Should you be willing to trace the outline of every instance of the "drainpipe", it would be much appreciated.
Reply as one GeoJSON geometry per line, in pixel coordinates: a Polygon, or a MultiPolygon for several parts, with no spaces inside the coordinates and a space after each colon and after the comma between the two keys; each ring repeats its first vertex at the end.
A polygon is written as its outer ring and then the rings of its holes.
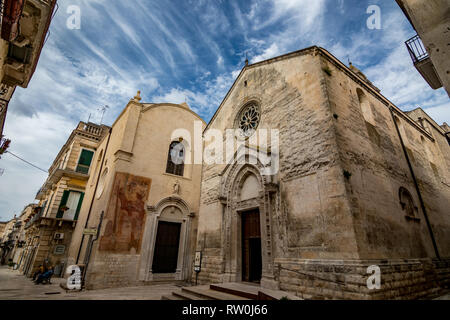
{"type": "MultiPolygon", "coordinates": [[[[89,221],[93,205],[97,191],[98,186],[99,182],[103,169],[104,162],[106,158],[106,155],[108,148],[112,132],[112,128],[110,128],[107,143],[105,149],[103,153],[103,158],[98,175],[97,180],[92,198],[89,209],[88,214],[84,228],[86,229],[88,226],[89,221]]],[[[85,235],[83,233],[77,256],[76,263],[74,264],[78,264],[81,252],[82,247],[84,242],[85,235]]]]}
{"type": "Polygon", "coordinates": [[[435,252],[437,259],[441,260],[438,250],[437,244],[433,232],[432,227],[429,220],[428,216],[422,196],[419,187],[414,171],[412,166],[403,140],[399,129],[395,119],[392,106],[389,106],[389,108],[399,139],[409,168],[414,184],[419,200],[421,208],[423,212],[425,219],[430,235],[435,252]]]}

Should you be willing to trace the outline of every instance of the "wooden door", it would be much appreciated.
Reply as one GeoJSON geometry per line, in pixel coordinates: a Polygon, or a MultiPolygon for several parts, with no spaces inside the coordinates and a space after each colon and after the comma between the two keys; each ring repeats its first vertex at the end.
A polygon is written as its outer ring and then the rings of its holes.
{"type": "Polygon", "coordinates": [[[158,227],[155,246],[152,269],[153,273],[174,273],[176,272],[178,257],[181,223],[174,223],[161,221],[158,223],[158,227]]]}
{"type": "Polygon", "coordinates": [[[242,213],[242,280],[248,282],[258,282],[261,280],[262,266],[261,238],[260,227],[260,219],[259,210],[254,210],[248,212],[242,213]]]}

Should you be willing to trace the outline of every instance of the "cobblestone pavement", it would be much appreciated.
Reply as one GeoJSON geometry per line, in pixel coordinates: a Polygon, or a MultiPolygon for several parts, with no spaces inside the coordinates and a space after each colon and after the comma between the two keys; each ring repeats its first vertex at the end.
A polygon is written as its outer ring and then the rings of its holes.
{"type": "Polygon", "coordinates": [[[0,266],[0,300],[160,300],[162,295],[167,295],[180,288],[175,285],[168,284],[143,286],[135,287],[93,290],[78,292],[67,292],[58,285],[65,280],[57,277],[52,279],[52,284],[46,285],[35,285],[30,278],[27,278],[18,271],[13,270],[4,266],[0,266]]]}

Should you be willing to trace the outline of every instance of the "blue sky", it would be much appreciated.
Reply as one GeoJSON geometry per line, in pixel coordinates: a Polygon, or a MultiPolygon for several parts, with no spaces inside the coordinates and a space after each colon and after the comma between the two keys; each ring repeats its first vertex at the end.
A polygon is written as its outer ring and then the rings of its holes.
{"type": "MultiPolygon", "coordinates": [[[[103,123],[111,124],[137,90],[141,90],[144,102],[167,102],[180,103],[185,101],[208,122],[244,64],[246,56],[252,63],[313,45],[323,46],[346,64],[349,58],[393,103],[407,111],[421,105],[439,124],[450,121],[450,102],[444,90],[432,91],[413,66],[403,42],[416,34],[394,0],[248,0],[209,0],[163,1],[141,0],[128,1],[110,0],[58,0],[59,8],[52,22],[49,36],[42,53],[36,73],[27,89],[18,88],[10,104],[4,134],[12,140],[11,151],[44,168],[48,168],[79,120],[87,121],[90,113],[93,122],[100,120],[99,106],[110,106],[103,123]],[[381,30],[370,30],[365,23],[370,15],[365,12],[369,5],[378,5],[381,10],[381,30]],[[67,11],[69,5],[78,5],[81,11],[81,30],[68,29],[66,23],[70,15],[67,11]]],[[[0,179],[0,220],[6,220],[21,212],[25,205],[34,201],[34,195],[48,176],[8,155],[4,155],[0,161],[0,168],[6,169],[0,179]]]]}

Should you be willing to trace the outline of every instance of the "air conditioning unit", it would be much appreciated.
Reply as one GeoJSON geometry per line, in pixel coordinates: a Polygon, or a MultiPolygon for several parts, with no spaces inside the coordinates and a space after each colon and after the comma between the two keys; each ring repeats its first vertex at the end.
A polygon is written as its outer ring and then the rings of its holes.
{"type": "Polygon", "coordinates": [[[55,233],[54,238],[55,240],[59,240],[64,239],[64,233],[55,233]]]}

